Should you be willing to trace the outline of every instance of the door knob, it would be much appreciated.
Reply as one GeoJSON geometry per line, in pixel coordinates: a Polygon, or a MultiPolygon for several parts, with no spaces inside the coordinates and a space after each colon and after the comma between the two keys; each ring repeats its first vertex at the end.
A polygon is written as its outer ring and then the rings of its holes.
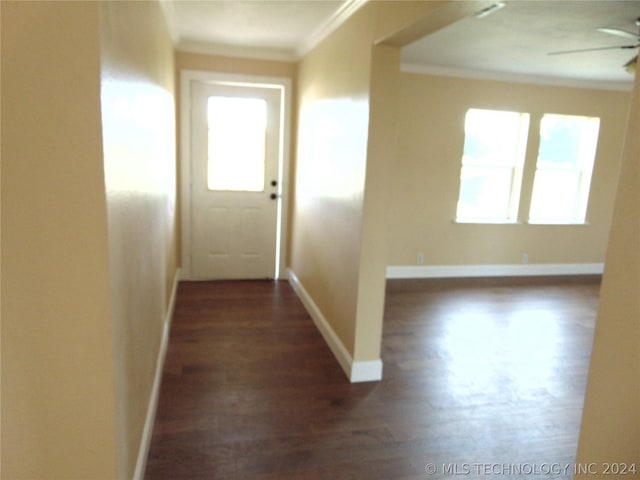
{"type": "Polygon", "coordinates": [[[278,197],[277,196],[275,193],[271,193],[270,196],[271,199],[274,200],[278,197]]]}
{"type": "Polygon", "coordinates": [[[277,186],[277,182],[276,180],[272,180],[271,182],[271,186],[277,186]]]}

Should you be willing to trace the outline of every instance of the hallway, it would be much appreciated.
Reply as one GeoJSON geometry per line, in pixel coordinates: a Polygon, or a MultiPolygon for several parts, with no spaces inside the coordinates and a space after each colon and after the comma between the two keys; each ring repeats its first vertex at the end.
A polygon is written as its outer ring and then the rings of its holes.
{"type": "MultiPolygon", "coordinates": [[[[596,278],[562,280],[550,279],[526,281],[519,285],[498,280],[468,281],[393,280],[388,282],[383,343],[384,380],[378,383],[350,384],[287,282],[186,282],[179,287],[154,430],[145,479],[417,479],[450,477],[443,466],[479,463],[522,464],[565,464],[574,462],[599,290],[596,278]],[[433,463],[436,472],[427,476],[425,465],[433,463]]],[[[533,478],[514,474],[502,478],[533,478]]]]}

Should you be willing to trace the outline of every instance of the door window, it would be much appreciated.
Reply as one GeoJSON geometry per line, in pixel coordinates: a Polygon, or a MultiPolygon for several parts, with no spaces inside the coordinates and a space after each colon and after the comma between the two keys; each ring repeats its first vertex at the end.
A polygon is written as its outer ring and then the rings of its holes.
{"type": "Polygon", "coordinates": [[[265,177],[265,163],[267,103],[264,99],[239,97],[210,96],[207,103],[208,141],[207,184],[209,189],[216,191],[242,191],[259,192],[264,191],[265,177]]]}

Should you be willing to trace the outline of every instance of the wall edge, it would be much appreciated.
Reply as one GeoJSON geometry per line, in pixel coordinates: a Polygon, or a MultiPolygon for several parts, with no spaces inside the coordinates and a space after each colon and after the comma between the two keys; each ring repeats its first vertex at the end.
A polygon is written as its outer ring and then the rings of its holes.
{"type": "Polygon", "coordinates": [[[145,423],[138,452],[138,456],[133,478],[135,480],[143,480],[152,437],[161,385],[161,381],[169,340],[169,333],[174,311],[178,284],[182,276],[179,268],[175,271],[172,290],[168,306],[163,323],[163,329],[152,389],[149,401],[145,423]]]}

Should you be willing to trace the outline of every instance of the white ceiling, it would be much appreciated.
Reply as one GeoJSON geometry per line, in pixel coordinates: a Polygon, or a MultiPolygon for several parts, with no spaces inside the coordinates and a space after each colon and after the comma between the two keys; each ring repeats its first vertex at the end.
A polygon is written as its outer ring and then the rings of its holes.
{"type": "MultiPolygon", "coordinates": [[[[633,40],[613,36],[596,31],[598,27],[619,28],[633,32],[639,31],[634,22],[640,15],[640,0],[505,0],[506,6],[483,18],[468,17],[417,42],[404,48],[402,52],[403,69],[447,74],[551,83],[607,85],[611,88],[629,88],[634,78],[621,67],[639,50],[609,50],[553,56],[547,54],[552,51],[634,44],[633,40]]],[[[285,60],[296,60],[363,4],[363,0],[161,0],[178,49],[183,50],[285,60]]]]}
{"type": "Polygon", "coordinates": [[[283,60],[294,60],[304,54],[314,41],[327,33],[362,4],[362,0],[161,0],[173,34],[174,40],[180,50],[217,53],[283,60]]]}
{"type": "Polygon", "coordinates": [[[638,50],[615,49],[549,56],[549,52],[588,48],[638,44],[632,39],[622,38],[597,31],[598,27],[618,28],[637,34],[636,18],[640,17],[640,1],[634,0],[615,1],[575,0],[507,0],[504,7],[482,18],[468,17],[404,48],[402,52],[404,70],[450,72],[482,77],[540,81],[544,83],[582,83],[595,85],[599,82],[622,83],[630,86],[634,78],[622,66],[637,54],[638,50]]]}

